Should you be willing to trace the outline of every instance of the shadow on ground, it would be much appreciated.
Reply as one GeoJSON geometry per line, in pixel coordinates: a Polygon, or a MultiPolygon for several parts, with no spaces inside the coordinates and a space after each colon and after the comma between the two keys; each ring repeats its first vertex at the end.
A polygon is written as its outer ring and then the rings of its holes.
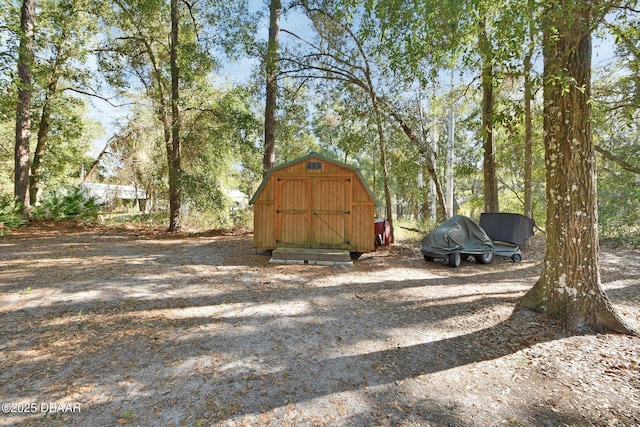
{"type": "MultiPolygon", "coordinates": [[[[517,307],[517,299],[536,281],[540,266],[535,262],[516,264],[506,262],[484,267],[471,263],[458,270],[408,257],[371,259],[352,268],[268,265],[266,255],[254,252],[247,236],[202,236],[172,239],[84,232],[75,235],[4,239],[0,277],[0,396],[3,402],[78,402],[81,413],[0,414],[0,425],[206,425],[210,424],[371,425],[530,425],[587,425],[601,422],[588,412],[555,408],[547,400],[558,385],[550,367],[527,354],[541,345],[563,338],[555,323],[517,307]],[[548,393],[531,387],[551,387],[548,393]]],[[[622,280],[613,297],[634,301],[638,290],[622,280]]],[[[633,407],[628,419],[639,415],[633,407]]]]}

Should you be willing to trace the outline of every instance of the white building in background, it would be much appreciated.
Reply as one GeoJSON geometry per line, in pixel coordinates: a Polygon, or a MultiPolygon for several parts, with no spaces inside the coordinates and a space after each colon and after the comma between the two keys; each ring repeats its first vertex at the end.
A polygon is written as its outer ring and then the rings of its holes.
{"type": "Polygon", "coordinates": [[[237,189],[230,190],[223,190],[226,195],[234,202],[235,206],[232,207],[232,210],[237,209],[243,209],[248,207],[249,203],[249,196],[241,191],[237,189]]]}
{"type": "Polygon", "coordinates": [[[148,213],[149,204],[147,203],[148,198],[144,190],[131,186],[86,182],[81,185],[81,190],[90,197],[94,197],[98,203],[102,204],[108,207],[113,207],[118,200],[128,202],[133,201],[132,203],[137,206],[141,212],[148,213]]]}

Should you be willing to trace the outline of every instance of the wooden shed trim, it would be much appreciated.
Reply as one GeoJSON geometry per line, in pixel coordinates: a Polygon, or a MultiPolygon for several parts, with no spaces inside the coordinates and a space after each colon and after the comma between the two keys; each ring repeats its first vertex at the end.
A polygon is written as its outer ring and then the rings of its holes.
{"type": "Polygon", "coordinates": [[[323,161],[331,163],[337,166],[345,168],[355,173],[373,202],[377,206],[381,206],[381,204],[376,197],[367,184],[358,168],[314,152],[312,152],[307,155],[275,166],[268,170],[267,174],[264,177],[260,185],[249,202],[250,205],[253,205],[266,184],[273,173],[277,171],[298,163],[303,162],[311,158],[317,158],[323,161]]]}

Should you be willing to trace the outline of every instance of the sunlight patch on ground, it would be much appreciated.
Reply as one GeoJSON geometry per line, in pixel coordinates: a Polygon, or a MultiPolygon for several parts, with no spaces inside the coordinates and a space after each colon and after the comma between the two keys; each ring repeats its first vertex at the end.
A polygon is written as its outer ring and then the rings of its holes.
{"type": "Polygon", "coordinates": [[[443,277],[442,275],[416,268],[391,268],[381,271],[350,272],[345,275],[349,277],[349,282],[358,283],[370,283],[395,282],[399,282],[417,280],[434,279],[443,277]]]}
{"type": "MultiPolygon", "coordinates": [[[[12,366],[18,367],[22,364],[26,365],[30,365],[34,363],[41,362],[47,363],[53,359],[50,354],[45,354],[38,350],[17,350],[13,349],[18,343],[11,341],[1,346],[0,345],[0,350],[4,351],[10,352],[12,357],[18,359],[17,363],[12,366]]],[[[0,358],[0,366],[2,366],[2,358],[0,358]]]]}
{"type": "Polygon", "coordinates": [[[173,309],[169,308],[163,309],[147,310],[146,313],[151,316],[155,316],[160,315],[169,319],[185,319],[199,317],[232,318],[237,318],[291,316],[298,316],[309,312],[309,304],[305,301],[290,301],[283,303],[263,303],[257,304],[237,303],[221,303],[217,305],[201,306],[195,306],[173,309]]]}
{"type": "Polygon", "coordinates": [[[623,289],[627,288],[631,286],[636,286],[639,284],[630,284],[628,279],[621,279],[623,280],[619,280],[607,282],[602,286],[608,291],[610,290],[623,289]]]}
{"type": "Polygon", "coordinates": [[[602,264],[604,258],[606,258],[606,264],[611,264],[624,267],[631,266],[640,266],[640,259],[636,256],[631,256],[627,254],[623,255],[610,251],[605,252],[601,252],[599,258],[600,264],[602,264]]]}

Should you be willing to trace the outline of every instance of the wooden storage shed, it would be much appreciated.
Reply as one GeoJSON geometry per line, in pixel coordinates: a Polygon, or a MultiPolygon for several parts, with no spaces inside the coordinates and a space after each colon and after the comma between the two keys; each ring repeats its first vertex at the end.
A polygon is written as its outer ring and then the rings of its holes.
{"type": "Polygon", "coordinates": [[[254,247],[259,250],[269,250],[281,247],[331,249],[342,249],[361,253],[375,251],[375,236],[374,227],[376,199],[364,181],[358,169],[346,164],[312,152],[308,155],[274,167],[269,170],[250,202],[253,206],[254,214],[254,247]]]}

